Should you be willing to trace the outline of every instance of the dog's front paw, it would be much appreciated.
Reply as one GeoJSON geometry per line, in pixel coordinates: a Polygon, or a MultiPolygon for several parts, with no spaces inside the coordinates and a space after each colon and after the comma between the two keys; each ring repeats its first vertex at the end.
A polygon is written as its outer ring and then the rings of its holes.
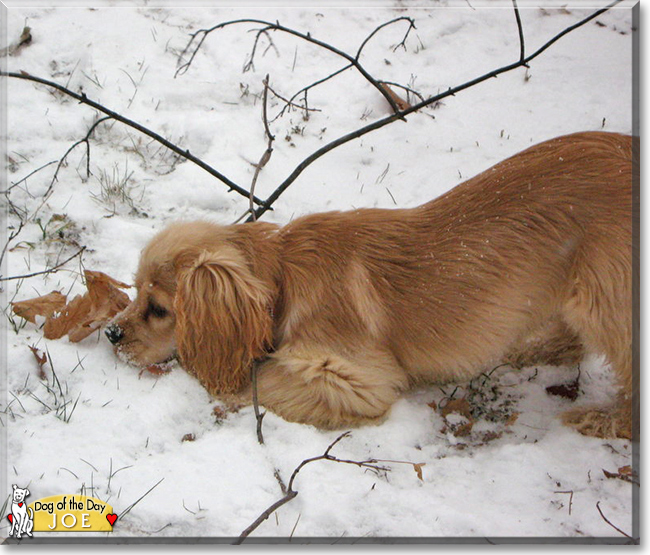
{"type": "Polygon", "coordinates": [[[631,439],[631,417],[630,412],[623,409],[615,408],[580,407],[569,410],[563,413],[562,419],[565,424],[573,427],[582,434],[602,438],[616,438],[631,439]]]}

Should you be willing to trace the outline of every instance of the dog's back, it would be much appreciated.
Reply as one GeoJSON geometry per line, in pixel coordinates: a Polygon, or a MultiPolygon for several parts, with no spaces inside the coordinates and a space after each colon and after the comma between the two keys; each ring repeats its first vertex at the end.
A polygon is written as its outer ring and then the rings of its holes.
{"type": "Polygon", "coordinates": [[[616,369],[627,393],[631,378],[632,175],[632,139],[626,135],[594,132],[565,136],[536,145],[504,161],[425,205],[412,209],[390,210],[368,209],[349,212],[317,214],[298,219],[280,231],[283,292],[275,330],[281,344],[311,344],[340,351],[362,351],[371,343],[390,353],[412,381],[469,378],[503,357],[551,319],[558,319],[592,351],[604,353],[616,369]]]}

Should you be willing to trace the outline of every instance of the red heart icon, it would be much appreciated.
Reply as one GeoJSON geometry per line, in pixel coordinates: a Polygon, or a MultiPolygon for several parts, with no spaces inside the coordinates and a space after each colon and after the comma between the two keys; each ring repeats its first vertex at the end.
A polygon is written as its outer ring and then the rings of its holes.
{"type": "Polygon", "coordinates": [[[19,505],[17,506],[22,507],[23,503],[21,502],[17,504],[19,505]]]}
{"type": "Polygon", "coordinates": [[[9,522],[13,524],[13,516],[12,514],[8,514],[7,517],[9,521],[9,522]]]}
{"type": "Polygon", "coordinates": [[[117,519],[118,518],[116,514],[107,514],[106,517],[109,523],[113,526],[117,519]]]}

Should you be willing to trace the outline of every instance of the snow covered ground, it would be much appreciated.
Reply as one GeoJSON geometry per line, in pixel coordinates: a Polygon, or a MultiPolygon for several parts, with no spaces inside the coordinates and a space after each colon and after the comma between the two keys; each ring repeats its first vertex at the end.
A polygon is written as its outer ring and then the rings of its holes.
{"type": "MultiPolygon", "coordinates": [[[[366,45],[361,61],[374,77],[406,85],[428,96],[518,59],[519,41],[511,3],[443,2],[375,2],[344,8],[325,2],[276,9],[268,2],[256,7],[156,7],[114,2],[80,7],[10,8],[7,13],[8,42],[16,42],[27,24],[33,40],[7,59],[7,69],[54,80],[165,136],[247,189],[267,144],[261,119],[263,78],[284,98],[345,65],[342,58],[279,31],[260,38],[252,70],[242,72],[260,25],[236,25],[209,36],[186,73],[174,78],[178,57],[192,31],[239,18],[265,19],[308,33],[352,54],[378,25],[398,17],[412,16],[417,27],[397,51],[407,27],[404,20],[384,28],[366,45]]],[[[110,503],[118,515],[159,483],[116,524],[112,536],[159,538],[235,538],[282,494],[277,474],[285,483],[302,460],[321,454],[339,434],[288,422],[270,413],[264,419],[265,446],[258,445],[252,407],[217,420],[209,394],[179,367],[164,376],[142,374],[117,359],[102,333],[78,343],[45,340],[39,327],[12,316],[7,303],[59,290],[72,296],[85,292],[78,257],[57,272],[3,283],[7,353],[0,421],[6,442],[3,502],[12,484],[29,485],[33,500],[56,494],[87,492],[110,503]],[[42,381],[29,345],[48,353],[64,395],[48,392],[55,378],[49,363],[42,381]]],[[[631,442],[584,437],[560,424],[558,414],[574,402],[545,392],[547,386],[574,381],[577,369],[540,367],[515,371],[505,367],[454,392],[455,398],[469,392],[482,408],[469,435],[453,434],[439,410],[456,386],[415,391],[398,402],[383,425],[356,429],[332,450],[337,457],[422,463],[420,479],[411,464],[378,463],[390,469],[380,472],[322,460],[305,466],[295,482],[299,495],[264,522],[250,538],[325,538],[329,541],[386,538],[625,538],[606,522],[596,508],[623,531],[632,534],[632,483],[604,475],[632,463],[631,442]]],[[[431,199],[504,158],[544,139],[580,130],[632,131],[632,15],[629,3],[568,34],[525,68],[495,78],[328,153],[307,169],[263,218],[280,224],[310,212],[358,207],[412,207],[431,199]]],[[[3,276],[18,276],[54,267],[84,246],[83,266],[131,283],[142,246],[168,222],[199,217],[228,225],[245,212],[248,202],[194,164],[184,161],[133,129],[115,122],[99,124],[90,143],[90,178],[86,175],[85,144],[72,151],[44,203],[57,164],[48,165],[13,188],[8,197],[27,223],[9,244],[3,276]]],[[[388,103],[356,71],[349,70],[309,92],[310,117],[295,109],[270,124],[276,138],[272,158],[260,174],[255,193],[264,199],[303,159],[329,141],[390,113],[388,103]]],[[[44,86],[8,79],[8,186],[64,155],[98,117],[97,112],[44,86]]],[[[561,7],[523,5],[521,14],[529,53],[606,2],[561,7]]],[[[608,398],[612,391],[609,372],[600,359],[591,356],[582,364],[579,403],[608,398]]],[[[19,218],[10,212],[5,225],[9,234],[19,229],[19,218]]],[[[270,98],[270,118],[282,109],[282,101],[270,98]]],[[[3,513],[0,534],[6,536],[9,524],[3,513]]]]}

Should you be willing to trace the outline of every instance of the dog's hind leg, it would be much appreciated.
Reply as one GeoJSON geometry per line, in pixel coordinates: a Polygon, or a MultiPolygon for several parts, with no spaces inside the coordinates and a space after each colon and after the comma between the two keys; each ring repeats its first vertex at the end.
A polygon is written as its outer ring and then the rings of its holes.
{"type": "Polygon", "coordinates": [[[291,347],[285,346],[272,355],[258,370],[258,395],[260,403],[287,420],[314,425],[321,428],[332,429],[380,422],[407,384],[407,376],[388,352],[360,350],[365,355],[357,359],[306,347],[291,347]]]}
{"type": "Polygon", "coordinates": [[[564,316],[569,324],[579,335],[589,351],[605,355],[615,373],[620,389],[615,403],[608,407],[578,407],[563,414],[564,423],[574,427],[583,434],[599,437],[613,437],[632,438],[632,281],[631,242],[623,241],[619,249],[604,248],[596,243],[589,251],[580,253],[575,263],[571,290],[564,308],[564,316]]]}
{"type": "Polygon", "coordinates": [[[580,339],[576,333],[569,328],[567,324],[558,317],[553,317],[540,328],[517,343],[506,356],[503,361],[518,369],[525,367],[537,365],[566,366],[574,366],[580,362],[584,355],[584,348],[580,339]]]}

